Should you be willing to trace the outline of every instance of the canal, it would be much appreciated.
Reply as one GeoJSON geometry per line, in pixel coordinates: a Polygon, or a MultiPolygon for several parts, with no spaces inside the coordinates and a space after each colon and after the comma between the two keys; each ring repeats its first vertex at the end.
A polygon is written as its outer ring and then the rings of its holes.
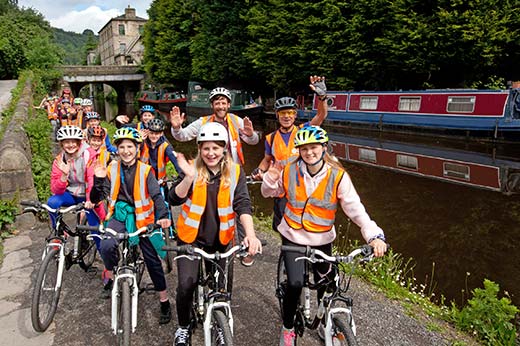
{"type": "MultiPolygon", "coordinates": [[[[515,305],[520,306],[520,270],[519,265],[520,249],[520,194],[511,195],[397,172],[373,166],[342,161],[369,214],[385,232],[388,241],[394,251],[401,254],[405,260],[412,258],[413,272],[418,284],[427,284],[426,292],[433,291],[437,300],[442,294],[447,300],[460,304],[470,297],[470,290],[482,286],[485,277],[499,284],[502,292],[508,292],[515,305]]],[[[520,157],[520,143],[496,144],[428,137],[417,137],[406,135],[388,135],[393,140],[415,142],[437,149],[448,148],[515,160],[520,157]]],[[[338,212],[336,224],[341,241],[347,240],[362,241],[358,227],[348,221],[343,212],[338,212]]],[[[250,189],[256,215],[272,215],[272,200],[263,198],[260,193],[260,185],[251,185],[250,189]]],[[[263,158],[263,139],[261,144],[254,146],[244,145],[246,161],[245,170],[249,174],[263,158]]],[[[276,122],[264,118],[254,119],[255,130],[267,133],[275,129],[276,122]]],[[[172,141],[173,146],[178,151],[194,155],[195,147],[194,142],[182,143],[172,141]]],[[[376,132],[365,132],[364,137],[381,140],[381,134],[376,132]]],[[[358,134],[362,130],[351,130],[350,133],[339,133],[336,141],[344,135],[358,134]]],[[[135,112],[130,104],[125,111],[129,115],[135,112]]],[[[329,132],[336,134],[339,130],[325,127],[329,132]]]]}

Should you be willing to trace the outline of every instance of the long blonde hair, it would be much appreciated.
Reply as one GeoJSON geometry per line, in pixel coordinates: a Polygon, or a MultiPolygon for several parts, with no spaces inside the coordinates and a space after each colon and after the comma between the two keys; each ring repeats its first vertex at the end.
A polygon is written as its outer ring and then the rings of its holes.
{"type": "MultiPolygon", "coordinates": [[[[225,186],[229,186],[231,181],[231,165],[233,162],[232,158],[229,153],[225,149],[224,155],[220,162],[221,182],[219,182],[225,186]]],[[[198,145],[199,148],[197,156],[195,160],[195,167],[198,175],[197,181],[200,179],[203,184],[209,184],[210,180],[210,173],[208,168],[201,157],[200,150],[204,142],[203,142],[198,145]]],[[[225,142],[215,141],[216,144],[222,147],[225,147],[225,142]]]]}

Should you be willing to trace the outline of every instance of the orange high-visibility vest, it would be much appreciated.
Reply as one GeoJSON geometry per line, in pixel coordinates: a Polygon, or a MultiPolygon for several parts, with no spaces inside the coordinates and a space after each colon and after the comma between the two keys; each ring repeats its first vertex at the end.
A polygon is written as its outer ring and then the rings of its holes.
{"type": "Polygon", "coordinates": [[[106,146],[101,146],[98,152],[98,161],[104,165],[105,166],[107,165],[110,160],[110,153],[107,149],[106,146]]]}
{"type": "Polygon", "coordinates": [[[276,162],[280,162],[284,166],[295,159],[299,155],[299,151],[294,145],[294,139],[296,134],[300,127],[293,126],[290,133],[291,133],[288,144],[286,144],[279,130],[274,131],[266,136],[266,141],[270,144],[271,148],[271,153],[274,158],[276,162]]]}
{"type": "MultiPolygon", "coordinates": [[[[177,229],[179,238],[186,243],[193,243],[196,239],[199,229],[201,219],[205,209],[207,197],[207,188],[206,184],[196,177],[192,194],[183,205],[177,221],[177,229]]],[[[225,187],[221,180],[217,197],[217,205],[220,224],[219,237],[221,244],[226,245],[233,239],[235,230],[235,213],[233,209],[233,203],[235,190],[238,182],[240,171],[240,166],[232,162],[230,169],[231,173],[230,180],[230,184],[225,187]]]]}
{"type": "MultiPolygon", "coordinates": [[[[136,224],[137,228],[144,227],[154,222],[154,204],[149,194],[146,182],[151,169],[151,167],[137,160],[137,164],[134,182],[133,194],[135,210],[136,224]]],[[[121,178],[121,161],[113,161],[108,168],[108,176],[111,183],[110,194],[110,198],[108,206],[108,212],[106,220],[109,220],[113,214],[120,188],[121,178]]]]}
{"type": "MultiPolygon", "coordinates": [[[[166,155],[166,149],[168,146],[168,142],[161,143],[157,149],[157,168],[158,172],[155,172],[158,180],[163,179],[163,181],[166,176],[166,166],[170,159],[166,155]]],[[[146,143],[142,148],[141,155],[139,159],[144,163],[149,164],[150,160],[149,153],[149,149],[146,143]]]]}
{"type": "Polygon", "coordinates": [[[304,229],[310,232],[324,232],[329,231],[333,227],[335,219],[335,214],[337,210],[337,189],[345,171],[334,167],[329,168],[326,175],[320,182],[311,196],[307,196],[306,188],[304,184],[304,178],[301,174],[298,162],[294,162],[286,166],[283,172],[283,180],[287,204],[284,214],[284,218],[290,227],[294,229],[304,229]]]}
{"type": "MultiPolygon", "coordinates": [[[[230,136],[230,141],[236,144],[236,152],[242,166],[245,162],[242,146],[241,140],[239,134],[239,120],[240,118],[234,114],[228,113],[226,116],[226,120],[227,124],[228,132],[230,136]]],[[[203,117],[202,120],[202,125],[208,122],[215,122],[215,113],[214,115],[203,117]]],[[[232,151],[233,149],[233,145],[229,144],[232,151]]]]}

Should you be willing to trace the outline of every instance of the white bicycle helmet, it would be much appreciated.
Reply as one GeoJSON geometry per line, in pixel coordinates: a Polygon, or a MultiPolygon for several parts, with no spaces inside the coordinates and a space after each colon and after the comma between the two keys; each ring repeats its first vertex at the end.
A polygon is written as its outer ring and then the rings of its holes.
{"type": "Polygon", "coordinates": [[[91,106],[93,105],[92,100],[86,98],[82,100],[81,105],[84,106],[91,106]]]}
{"type": "Polygon", "coordinates": [[[198,134],[197,139],[197,144],[208,141],[223,141],[227,146],[228,140],[228,131],[224,126],[217,122],[208,122],[201,127],[198,134]]]}
{"type": "Polygon", "coordinates": [[[82,140],[83,138],[83,132],[80,127],[69,125],[65,125],[67,126],[63,126],[58,129],[56,138],[59,142],[60,141],[68,139],[75,139],[82,140]]]}
{"type": "Polygon", "coordinates": [[[209,101],[212,102],[215,97],[218,96],[225,96],[230,102],[231,100],[231,94],[228,89],[221,87],[217,87],[210,91],[209,96],[209,101]]]}

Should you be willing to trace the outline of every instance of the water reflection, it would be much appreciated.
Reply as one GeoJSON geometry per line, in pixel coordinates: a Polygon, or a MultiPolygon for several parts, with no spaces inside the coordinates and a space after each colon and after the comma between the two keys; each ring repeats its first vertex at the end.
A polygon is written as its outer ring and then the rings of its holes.
{"type": "MultiPolygon", "coordinates": [[[[520,234],[517,229],[520,216],[520,194],[508,195],[501,193],[379,168],[377,166],[345,161],[343,163],[371,217],[384,229],[388,240],[395,251],[403,254],[404,258],[413,258],[416,263],[414,274],[419,283],[430,282],[433,262],[435,266],[434,279],[436,296],[444,295],[448,299],[460,303],[469,297],[468,292],[477,287],[481,287],[484,277],[499,283],[501,289],[510,293],[515,304],[520,306],[519,259],[520,234]]],[[[443,151],[456,152],[460,155],[458,161],[463,163],[475,156],[481,160],[480,164],[499,165],[510,161],[513,166],[520,150],[520,144],[500,144],[469,142],[440,138],[414,137],[410,135],[393,135],[366,133],[356,130],[338,134],[336,129],[327,129],[335,141],[353,141],[354,136],[364,135],[366,141],[375,141],[382,148],[392,143],[401,143],[401,149],[419,144],[421,148],[438,153],[443,151]]],[[[272,200],[261,198],[259,185],[252,185],[250,189],[256,213],[272,215],[272,200]]],[[[244,145],[246,161],[245,169],[247,173],[257,166],[263,156],[263,142],[255,147],[244,145]]],[[[353,223],[350,227],[346,218],[342,212],[337,214],[337,226],[346,238],[362,241],[359,230],[353,223]]],[[[185,143],[172,142],[177,151],[195,153],[194,142],[185,143]]],[[[273,130],[276,124],[271,120],[264,123],[255,123],[255,128],[266,133],[273,130]]]]}
{"type": "Polygon", "coordinates": [[[111,103],[105,100],[101,101],[97,99],[94,99],[94,108],[102,117],[104,119],[108,122],[112,122],[118,115],[123,114],[129,115],[132,119],[137,113],[137,112],[133,104],[125,104],[119,105],[115,103],[111,103]]]}

